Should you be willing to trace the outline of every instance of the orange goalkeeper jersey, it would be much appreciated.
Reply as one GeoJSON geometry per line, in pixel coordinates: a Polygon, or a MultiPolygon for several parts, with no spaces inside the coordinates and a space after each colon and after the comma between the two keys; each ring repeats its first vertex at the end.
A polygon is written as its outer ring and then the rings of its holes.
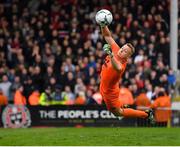
{"type": "Polygon", "coordinates": [[[111,47],[113,53],[115,57],[119,62],[119,64],[121,64],[121,68],[122,68],[121,72],[119,73],[115,70],[110,60],[111,60],[109,56],[106,57],[105,62],[102,67],[101,73],[100,75],[101,79],[100,86],[100,91],[103,96],[113,97],[117,97],[119,94],[119,83],[123,73],[124,73],[126,67],[126,63],[121,63],[122,62],[120,58],[118,57],[117,53],[120,48],[119,47],[115,42],[111,47]]]}

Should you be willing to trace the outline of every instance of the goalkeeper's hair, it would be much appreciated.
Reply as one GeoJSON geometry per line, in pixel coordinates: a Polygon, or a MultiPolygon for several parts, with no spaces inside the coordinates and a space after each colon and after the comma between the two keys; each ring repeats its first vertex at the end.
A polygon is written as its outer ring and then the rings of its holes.
{"type": "Polygon", "coordinates": [[[134,54],[135,51],[135,47],[130,43],[125,44],[131,49],[131,55],[134,54]]]}

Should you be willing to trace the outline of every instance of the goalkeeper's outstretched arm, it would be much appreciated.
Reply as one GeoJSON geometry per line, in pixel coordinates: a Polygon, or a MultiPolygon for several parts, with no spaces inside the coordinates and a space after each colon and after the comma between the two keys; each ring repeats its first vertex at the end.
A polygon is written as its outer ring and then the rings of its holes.
{"type": "Polygon", "coordinates": [[[113,40],[115,39],[113,39],[110,31],[108,27],[106,26],[101,26],[101,31],[103,36],[108,44],[111,45],[116,42],[113,40]]]}
{"type": "Polygon", "coordinates": [[[122,68],[120,63],[116,58],[113,53],[112,54],[111,48],[109,44],[105,44],[103,47],[103,50],[110,56],[112,65],[114,69],[118,72],[121,72],[122,68]]]}

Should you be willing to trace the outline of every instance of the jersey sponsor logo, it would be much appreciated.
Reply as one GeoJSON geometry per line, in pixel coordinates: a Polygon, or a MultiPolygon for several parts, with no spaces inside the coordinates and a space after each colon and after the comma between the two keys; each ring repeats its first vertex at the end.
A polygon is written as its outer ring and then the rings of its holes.
{"type": "Polygon", "coordinates": [[[30,113],[27,107],[18,105],[8,105],[3,111],[2,115],[2,119],[3,125],[5,128],[26,128],[30,126],[31,124],[31,120],[30,113]]]}

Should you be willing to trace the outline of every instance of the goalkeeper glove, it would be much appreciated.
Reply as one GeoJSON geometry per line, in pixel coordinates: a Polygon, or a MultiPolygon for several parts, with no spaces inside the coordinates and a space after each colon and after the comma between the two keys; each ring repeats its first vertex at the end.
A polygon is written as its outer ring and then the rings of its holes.
{"type": "Polygon", "coordinates": [[[113,53],[112,52],[109,44],[104,44],[103,48],[104,52],[108,54],[109,56],[110,54],[111,59],[113,57],[113,53]]]}

